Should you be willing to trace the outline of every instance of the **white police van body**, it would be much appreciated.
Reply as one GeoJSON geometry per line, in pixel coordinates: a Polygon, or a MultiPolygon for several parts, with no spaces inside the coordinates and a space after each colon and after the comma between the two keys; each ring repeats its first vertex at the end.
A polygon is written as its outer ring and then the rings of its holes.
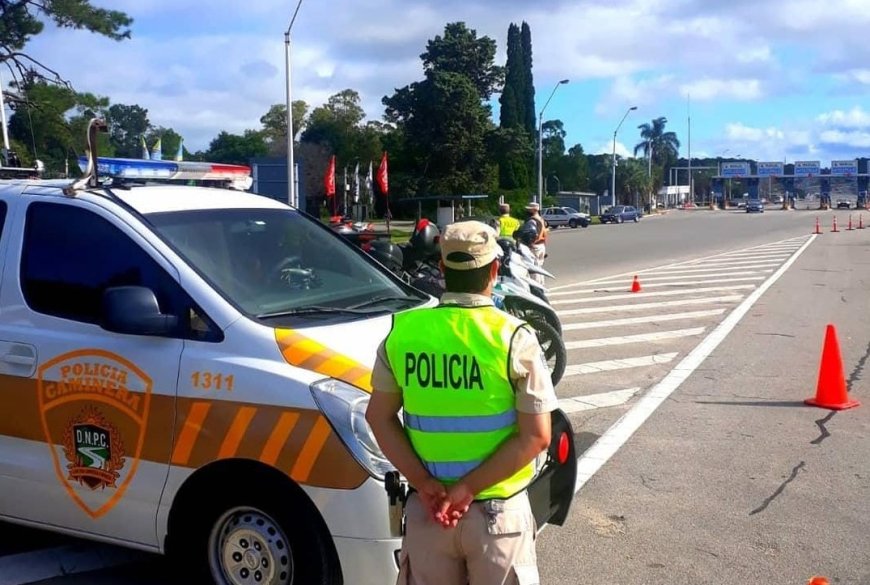
{"type": "MultiPolygon", "coordinates": [[[[412,288],[321,223],[280,202],[262,196],[225,189],[170,185],[135,186],[36,180],[0,182],[0,519],[158,553],[178,553],[179,567],[197,570],[217,583],[338,584],[382,585],[396,579],[402,529],[385,487],[398,477],[379,449],[364,419],[376,346],[388,333],[393,312],[434,305],[434,299],[412,288]]],[[[571,431],[564,418],[555,418],[554,447],[531,495],[539,522],[562,523],[568,510],[576,471],[571,431]]],[[[391,493],[400,501],[405,487],[398,481],[391,493]]]]}

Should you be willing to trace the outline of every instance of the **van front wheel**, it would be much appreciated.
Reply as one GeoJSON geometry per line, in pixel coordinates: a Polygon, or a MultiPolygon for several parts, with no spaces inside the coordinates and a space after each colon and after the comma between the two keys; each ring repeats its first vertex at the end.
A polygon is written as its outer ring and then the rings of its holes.
{"type": "Polygon", "coordinates": [[[268,513],[250,506],[238,506],[230,509],[223,513],[212,526],[208,543],[208,562],[211,574],[216,583],[231,585],[263,584],[272,585],[290,585],[296,582],[293,555],[289,538],[281,524],[268,513]]]}

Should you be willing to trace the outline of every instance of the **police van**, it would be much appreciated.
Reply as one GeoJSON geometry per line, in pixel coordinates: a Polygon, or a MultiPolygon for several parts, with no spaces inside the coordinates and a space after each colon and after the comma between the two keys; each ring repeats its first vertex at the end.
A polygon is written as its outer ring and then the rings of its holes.
{"type": "MultiPolygon", "coordinates": [[[[375,349],[390,329],[392,313],[434,305],[435,299],[411,287],[315,219],[279,201],[236,189],[132,182],[120,176],[100,177],[95,153],[83,178],[77,181],[13,180],[0,182],[0,521],[0,531],[21,524],[176,557],[179,570],[218,584],[340,584],[381,585],[396,581],[406,485],[383,455],[365,421],[375,349]]],[[[562,412],[555,412],[552,446],[542,461],[530,494],[538,525],[563,523],[572,499],[576,469],[573,434],[562,412]]],[[[96,142],[93,123],[88,144],[96,142]]]]}

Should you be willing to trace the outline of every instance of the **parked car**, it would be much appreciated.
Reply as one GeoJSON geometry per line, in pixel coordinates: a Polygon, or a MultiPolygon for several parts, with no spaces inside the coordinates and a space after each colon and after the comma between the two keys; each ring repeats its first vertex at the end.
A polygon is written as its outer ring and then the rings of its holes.
{"type": "Polygon", "coordinates": [[[757,212],[762,213],[764,212],[764,204],[761,200],[757,199],[749,199],[746,204],[745,208],[747,213],[757,212]]]}
{"type": "Polygon", "coordinates": [[[618,205],[607,209],[599,217],[601,223],[623,223],[630,220],[636,222],[640,219],[641,215],[639,211],[635,207],[631,206],[618,205]]]}
{"type": "Polygon", "coordinates": [[[550,207],[545,209],[541,215],[544,219],[549,227],[558,228],[556,227],[567,226],[572,228],[583,227],[588,227],[590,220],[590,215],[578,211],[570,207],[550,207]]]}
{"type": "Polygon", "coordinates": [[[837,208],[840,209],[842,208],[849,209],[851,208],[851,203],[849,200],[845,199],[839,199],[837,202],[837,208]]]}

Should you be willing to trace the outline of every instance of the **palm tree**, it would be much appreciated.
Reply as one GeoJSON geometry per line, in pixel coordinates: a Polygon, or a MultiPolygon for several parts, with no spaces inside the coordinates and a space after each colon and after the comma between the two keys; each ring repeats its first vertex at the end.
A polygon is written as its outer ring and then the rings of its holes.
{"type": "Polygon", "coordinates": [[[643,151],[644,155],[650,162],[660,166],[665,166],[671,161],[677,158],[680,144],[675,132],[664,132],[668,118],[663,116],[655,119],[650,123],[645,123],[638,126],[641,131],[643,141],[637,144],[634,149],[634,155],[637,156],[638,152],[643,151]]]}

